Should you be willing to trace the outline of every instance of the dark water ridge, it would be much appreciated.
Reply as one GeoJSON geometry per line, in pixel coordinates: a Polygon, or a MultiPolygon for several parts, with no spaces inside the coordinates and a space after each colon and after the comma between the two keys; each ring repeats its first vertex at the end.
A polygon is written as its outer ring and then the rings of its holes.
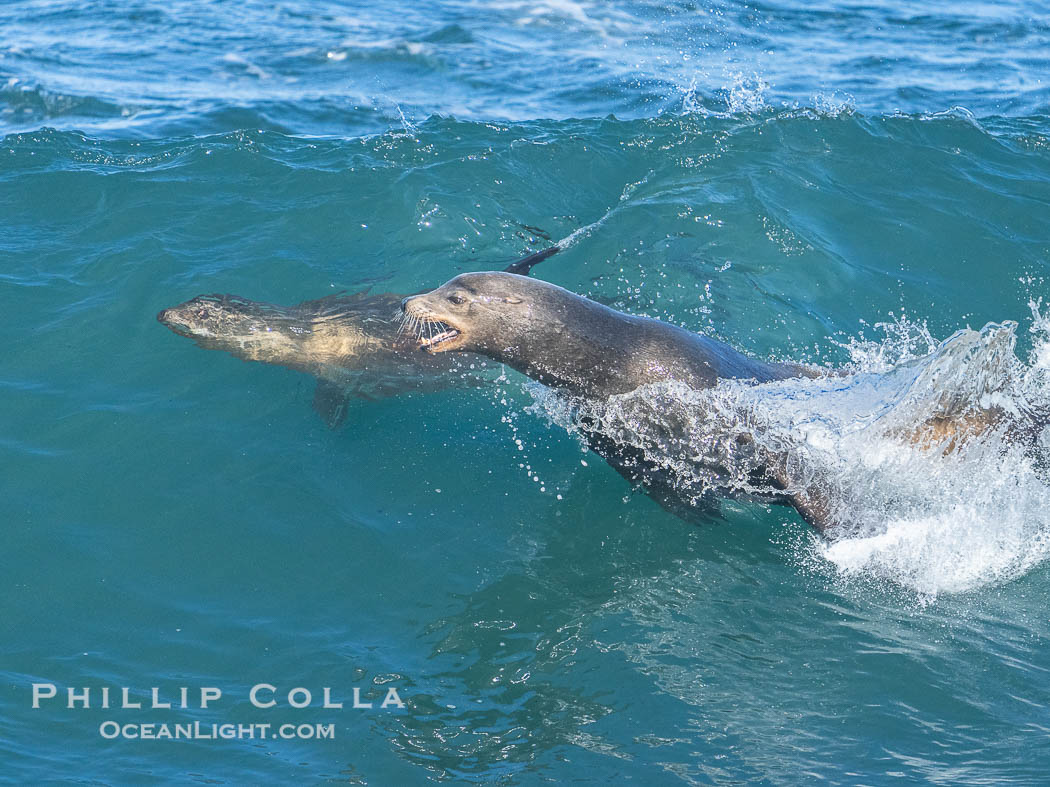
{"type": "MultiPolygon", "coordinates": [[[[334,96],[269,98],[234,103],[205,99],[186,107],[171,103],[138,106],[99,96],[58,93],[42,87],[13,84],[0,88],[0,103],[5,117],[0,120],[0,132],[25,133],[44,128],[84,132],[99,139],[128,137],[146,140],[212,135],[247,130],[265,130],[292,136],[347,138],[370,136],[397,128],[410,131],[444,114],[465,121],[477,120],[471,111],[433,114],[428,106],[358,103],[334,96]]],[[[744,80],[738,84],[703,96],[693,85],[673,101],[664,102],[659,112],[636,112],[633,105],[606,112],[606,107],[595,105],[594,113],[570,114],[565,120],[602,115],[628,120],[692,114],[726,117],[761,114],[793,115],[821,115],[859,112],[853,95],[832,92],[807,95],[798,101],[772,101],[755,83],[744,80]]],[[[988,129],[1026,123],[1046,130],[1048,106],[1038,105],[1036,114],[1010,112],[979,115],[973,111],[974,103],[962,105],[917,95],[911,111],[897,109],[890,115],[928,117],[954,113],[980,119],[988,129]]],[[[500,117],[490,122],[519,124],[534,121],[530,115],[509,119],[500,117]]],[[[551,114],[538,113],[536,119],[552,118],[551,114]]],[[[656,92],[649,99],[660,100],[656,92]]],[[[621,86],[611,86],[612,93],[621,86]]]]}
{"type": "Polygon", "coordinates": [[[453,116],[434,115],[412,124],[399,115],[375,117],[376,131],[348,135],[340,134],[303,135],[287,129],[275,128],[267,119],[267,110],[245,107],[240,118],[248,122],[227,131],[125,139],[46,124],[38,128],[6,134],[1,138],[9,148],[51,140],[78,140],[80,144],[102,149],[116,156],[126,151],[220,144],[225,140],[242,141],[269,132],[272,151],[282,149],[274,140],[288,139],[286,147],[302,144],[323,160],[325,152],[336,148],[353,149],[382,137],[419,142],[441,138],[442,134],[466,133],[471,138],[470,129],[489,129],[523,138],[530,135],[582,134],[620,129],[625,136],[648,132],[672,134],[678,131],[691,134],[739,133],[746,129],[780,124],[785,128],[794,121],[848,122],[874,136],[881,129],[907,128],[910,123],[964,123],[987,135],[1036,149],[1049,145],[1050,115],[1014,116],[993,115],[981,117],[962,106],[953,106],[940,111],[881,115],[867,115],[846,104],[825,104],[779,108],[761,105],[749,110],[718,111],[701,107],[651,118],[620,118],[612,114],[602,118],[538,119],[518,122],[494,121],[480,122],[453,116]]]}

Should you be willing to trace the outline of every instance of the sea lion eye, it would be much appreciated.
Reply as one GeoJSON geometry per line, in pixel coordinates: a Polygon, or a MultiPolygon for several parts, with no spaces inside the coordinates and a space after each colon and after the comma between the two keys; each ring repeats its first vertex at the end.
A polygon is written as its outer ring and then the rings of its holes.
{"type": "Polygon", "coordinates": [[[454,293],[448,297],[448,301],[454,304],[460,305],[466,302],[466,298],[462,295],[458,293],[454,293]]]}

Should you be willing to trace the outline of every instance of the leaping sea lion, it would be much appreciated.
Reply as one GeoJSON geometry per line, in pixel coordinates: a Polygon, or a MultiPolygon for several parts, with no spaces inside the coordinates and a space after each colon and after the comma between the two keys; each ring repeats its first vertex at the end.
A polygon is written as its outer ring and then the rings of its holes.
{"type": "MultiPolygon", "coordinates": [[[[177,306],[162,310],[156,318],[177,334],[191,338],[202,348],[223,350],[243,360],[280,365],[318,377],[313,406],[329,426],[336,429],[345,418],[349,398],[377,399],[408,391],[438,390],[458,383],[477,384],[477,376],[454,375],[452,357],[428,355],[416,351],[418,337],[394,319],[404,295],[386,293],[370,295],[367,291],[351,295],[334,295],[288,307],[263,303],[228,294],[202,295],[177,306]]],[[[510,275],[526,277],[532,267],[561,250],[556,245],[518,260],[504,269],[510,275]]]]}
{"type": "MultiPolygon", "coordinates": [[[[618,411],[619,433],[602,423],[604,412],[587,404],[616,398],[651,384],[667,384],[685,393],[710,389],[727,379],[757,386],[794,377],[815,377],[826,373],[793,364],[770,363],[751,358],[723,343],[658,320],[623,313],[552,284],[504,272],[461,274],[434,291],[406,298],[401,305],[406,320],[427,326],[417,342],[430,358],[457,352],[477,353],[504,363],[533,379],[578,399],[574,425],[593,449],[628,480],[643,487],[655,500],[672,512],[685,517],[710,490],[745,489],[752,496],[793,506],[821,532],[836,524],[820,486],[796,484],[791,449],[758,441],[743,415],[718,413],[699,441],[688,431],[707,416],[688,412],[676,422],[674,394],[665,397],[666,408],[647,403],[625,415],[618,411]],[[628,434],[647,430],[671,463],[687,463],[698,472],[676,473],[628,434]]],[[[937,443],[948,451],[996,422],[1000,414],[992,410],[971,410],[959,417],[943,414],[893,437],[919,445],[937,443]]]]}

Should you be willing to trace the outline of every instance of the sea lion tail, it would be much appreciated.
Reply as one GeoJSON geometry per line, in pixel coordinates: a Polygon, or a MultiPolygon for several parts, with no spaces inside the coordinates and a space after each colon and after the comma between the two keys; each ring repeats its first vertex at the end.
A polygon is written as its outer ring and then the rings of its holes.
{"type": "Polygon", "coordinates": [[[560,246],[556,245],[519,259],[505,268],[504,272],[526,276],[528,275],[532,267],[548,258],[561,250],[560,246]]]}

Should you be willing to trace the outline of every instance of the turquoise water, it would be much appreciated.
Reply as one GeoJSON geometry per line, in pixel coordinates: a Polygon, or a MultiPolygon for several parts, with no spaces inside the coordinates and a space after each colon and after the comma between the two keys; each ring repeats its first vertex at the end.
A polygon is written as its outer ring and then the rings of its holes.
{"type": "Polygon", "coordinates": [[[544,414],[542,393],[515,375],[497,387],[353,403],[346,428],[330,432],[310,409],[313,382],[298,373],[203,351],[155,322],[157,310],[210,291],[284,304],[360,288],[405,293],[438,285],[461,270],[497,268],[549,242],[572,238],[566,250],[534,270],[540,278],[717,336],[759,357],[870,365],[991,321],[1018,320],[1018,354],[1037,372],[1041,343],[1029,302],[1045,296],[1050,246],[1050,9],[1041,4],[749,3],[429,2],[398,7],[329,3],[141,3],[27,2],[0,7],[0,439],[3,545],[0,555],[0,778],[17,781],[421,784],[431,779],[531,785],[545,781],[674,783],[1042,783],[1050,764],[1048,529],[1038,479],[982,458],[928,499],[921,538],[819,540],[792,510],[730,501],[701,525],[678,520],[638,493],[544,414]],[[334,740],[107,740],[99,725],[116,723],[334,723],[334,740]],[[100,709],[100,686],[170,701],[190,686],[191,708],[100,709]],[[970,499],[1013,502],[964,524],[959,505],[970,499]],[[253,708],[247,694],[259,682],[277,686],[278,707],[253,708]],[[92,687],[92,708],[65,708],[66,687],[92,687]],[[55,683],[59,698],[32,709],[32,683],[55,683]],[[297,686],[313,692],[311,707],[289,708],[286,693],[297,686]],[[201,711],[199,687],[221,687],[223,698],[201,711]],[[392,685],[407,707],[377,707],[392,685]],[[321,708],[323,686],[346,707],[321,708]],[[353,687],[376,708],[351,709],[353,687]]]}

